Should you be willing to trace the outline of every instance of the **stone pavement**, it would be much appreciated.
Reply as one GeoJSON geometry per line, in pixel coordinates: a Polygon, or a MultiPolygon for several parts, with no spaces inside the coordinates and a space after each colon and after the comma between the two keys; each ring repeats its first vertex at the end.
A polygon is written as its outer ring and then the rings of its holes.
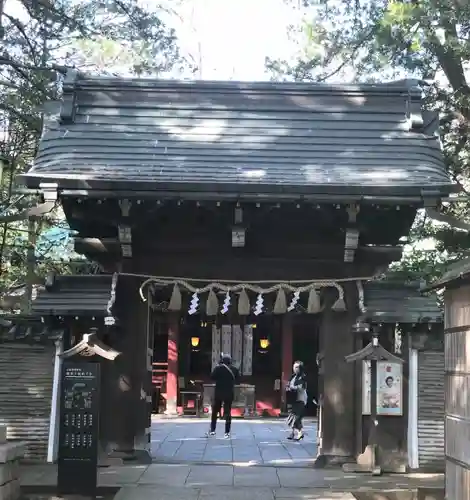
{"type": "Polygon", "coordinates": [[[168,419],[156,419],[152,421],[152,456],[155,462],[248,464],[252,465],[297,466],[309,466],[314,462],[317,454],[316,435],[316,421],[307,419],[304,423],[306,435],[302,442],[291,442],[286,439],[289,431],[283,420],[241,420],[236,419],[232,421],[232,437],[229,441],[224,439],[224,421],[218,421],[217,436],[209,438],[203,437],[209,426],[209,418],[197,419],[186,418],[168,419]]]}
{"type": "MultiPolygon", "coordinates": [[[[153,464],[149,466],[139,465],[126,465],[99,469],[99,482],[100,486],[119,487],[115,500],[218,500],[241,500],[248,495],[253,500],[352,500],[356,498],[362,498],[358,492],[371,492],[369,498],[380,499],[392,498],[413,499],[411,495],[388,497],[378,493],[371,493],[397,489],[409,490],[421,487],[443,487],[443,475],[435,474],[386,475],[379,477],[373,477],[366,475],[346,474],[339,470],[316,470],[310,468],[210,465],[168,464],[153,464]]],[[[22,466],[21,471],[21,486],[52,487],[56,484],[57,470],[55,466],[37,465],[39,466],[22,466]]]]}

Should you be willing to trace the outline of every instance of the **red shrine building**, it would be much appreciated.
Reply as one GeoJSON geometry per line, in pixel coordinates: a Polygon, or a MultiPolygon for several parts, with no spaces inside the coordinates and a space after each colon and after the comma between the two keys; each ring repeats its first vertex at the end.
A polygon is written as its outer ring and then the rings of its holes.
{"type": "MultiPolygon", "coordinates": [[[[170,415],[192,410],[203,415],[210,403],[210,373],[222,353],[230,353],[242,376],[234,412],[244,416],[282,415],[285,405],[283,389],[296,359],[304,361],[309,379],[309,413],[315,416],[321,404],[321,453],[332,463],[354,460],[363,452],[365,415],[362,406],[361,368],[344,362],[346,356],[364,347],[370,340],[369,330],[360,329],[366,323],[379,331],[382,345],[405,358],[414,333],[441,328],[441,313],[431,298],[421,297],[417,286],[375,279],[402,256],[402,238],[408,234],[418,209],[425,207],[436,209],[454,188],[446,173],[438,139],[436,115],[423,109],[420,90],[414,81],[367,85],[325,85],[305,83],[259,83],[176,81],[91,77],[71,71],[67,74],[57,115],[48,117],[35,164],[20,180],[28,189],[41,191],[43,201],[60,203],[75,234],[75,250],[101,266],[99,275],[55,276],[33,304],[33,312],[52,325],[62,325],[66,347],[73,347],[91,328],[102,342],[122,353],[113,361],[102,359],[102,450],[143,456],[149,453],[150,413],[160,411],[170,415]]],[[[391,464],[407,462],[407,408],[384,424],[391,464]]],[[[403,402],[407,396],[407,363],[403,364],[403,402]]]]}

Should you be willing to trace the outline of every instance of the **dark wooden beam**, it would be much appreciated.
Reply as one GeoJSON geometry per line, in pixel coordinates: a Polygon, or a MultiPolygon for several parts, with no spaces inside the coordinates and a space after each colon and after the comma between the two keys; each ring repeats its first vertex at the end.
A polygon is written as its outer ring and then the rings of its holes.
{"type": "Polygon", "coordinates": [[[260,280],[276,280],[281,281],[319,279],[334,279],[372,276],[379,269],[383,269],[384,265],[374,264],[370,262],[351,264],[341,262],[320,262],[313,260],[300,259],[264,258],[228,258],[212,255],[208,256],[194,255],[190,258],[184,259],[175,255],[159,255],[157,259],[154,254],[146,254],[134,259],[133,266],[133,272],[141,274],[147,274],[165,276],[174,276],[215,280],[238,280],[250,282],[260,280]]]}
{"type": "Polygon", "coordinates": [[[371,258],[377,261],[381,261],[389,263],[400,260],[403,254],[403,246],[390,246],[360,246],[356,251],[356,260],[360,261],[371,258]]]}
{"type": "MultiPolygon", "coordinates": [[[[279,242],[277,246],[265,243],[254,248],[244,249],[233,249],[228,239],[225,246],[213,243],[207,239],[193,241],[174,241],[149,239],[145,242],[133,242],[134,254],[138,256],[150,253],[157,255],[174,255],[184,259],[194,255],[209,258],[214,254],[226,258],[230,258],[242,256],[256,258],[306,259],[311,261],[340,262],[343,258],[344,250],[343,246],[327,244],[313,244],[307,243],[303,245],[297,244],[293,245],[288,242],[279,242]]],[[[89,256],[102,254],[119,255],[121,251],[121,243],[118,238],[84,238],[76,237],[75,242],[75,252],[89,256]]],[[[356,257],[359,261],[370,259],[374,262],[390,262],[401,258],[402,248],[394,246],[363,246],[356,249],[356,257]]]]}
{"type": "MultiPolygon", "coordinates": [[[[357,228],[360,232],[360,239],[363,244],[398,244],[400,236],[407,233],[415,215],[414,207],[375,207],[362,205],[354,224],[346,211],[346,205],[338,206],[328,204],[315,206],[295,205],[285,205],[281,203],[278,207],[271,204],[261,204],[241,205],[243,209],[243,222],[246,227],[246,247],[254,246],[258,247],[263,241],[276,245],[279,240],[287,240],[291,243],[335,243],[343,245],[342,260],[345,256],[347,228],[357,228]]],[[[95,236],[110,236],[117,233],[118,226],[123,223],[129,225],[132,229],[134,244],[139,244],[139,240],[147,241],[150,233],[160,240],[184,239],[184,244],[201,237],[212,241],[216,238],[224,236],[230,246],[234,204],[227,204],[217,207],[214,203],[210,206],[184,203],[180,206],[174,203],[170,206],[144,203],[138,204],[134,201],[129,211],[129,217],[124,217],[118,205],[118,200],[109,200],[99,203],[95,200],[86,200],[81,203],[68,204],[64,209],[71,227],[84,235],[95,236]]]]}
{"type": "Polygon", "coordinates": [[[109,200],[99,203],[95,200],[87,199],[80,203],[69,200],[64,204],[64,210],[68,219],[77,223],[84,222],[103,224],[115,227],[127,220],[131,226],[146,231],[146,226],[161,225],[161,219],[170,219],[173,226],[187,225],[203,214],[211,223],[223,220],[226,225],[234,222],[234,211],[242,210],[243,222],[249,227],[262,225],[267,221],[276,224],[282,220],[289,224],[302,220],[309,224],[329,226],[333,224],[337,226],[344,225],[346,219],[344,208],[331,203],[314,205],[310,204],[291,204],[285,205],[272,203],[260,204],[253,203],[240,206],[235,203],[226,204],[206,203],[186,202],[181,204],[175,203],[142,203],[138,204],[134,201],[126,200],[127,216],[123,214],[117,200],[109,200]]]}

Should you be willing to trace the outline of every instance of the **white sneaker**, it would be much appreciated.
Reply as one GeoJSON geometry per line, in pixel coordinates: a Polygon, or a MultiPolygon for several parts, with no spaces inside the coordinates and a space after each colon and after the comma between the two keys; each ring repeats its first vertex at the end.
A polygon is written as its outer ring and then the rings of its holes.
{"type": "Polygon", "coordinates": [[[225,439],[229,439],[231,438],[231,434],[229,433],[225,433],[224,436],[225,439]]]}
{"type": "Polygon", "coordinates": [[[214,431],[208,431],[210,432],[206,432],[205,436],[208,437],[217,435],[216,434],[216,432],[214,431]]]}

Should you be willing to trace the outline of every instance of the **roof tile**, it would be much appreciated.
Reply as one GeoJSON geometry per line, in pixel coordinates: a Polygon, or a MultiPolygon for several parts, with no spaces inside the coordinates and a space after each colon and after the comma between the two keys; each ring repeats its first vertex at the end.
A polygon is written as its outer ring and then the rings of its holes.
{"type": "Polygon", "coordinates": [[[81,179],[85,181],[144,182],[166,186],[209,184],[213,186],[231,185],[240,188],[246,185],[314,188],[319,186],[360,187],[366,190],[373,187],[395,188],[432,186],[451,191],[451,183],[444,167],[443,158],[435,128],[436,122],[421,113],[420,92],[408,81],[391,84],[352,86],[332,86],[316,84],[213,82],[188,82],[77,77],[76,83],[65,85],[62,123],[52,122],[44,134],[34,166],[25,177],[29,185],[45,180],[81,179]]]}

